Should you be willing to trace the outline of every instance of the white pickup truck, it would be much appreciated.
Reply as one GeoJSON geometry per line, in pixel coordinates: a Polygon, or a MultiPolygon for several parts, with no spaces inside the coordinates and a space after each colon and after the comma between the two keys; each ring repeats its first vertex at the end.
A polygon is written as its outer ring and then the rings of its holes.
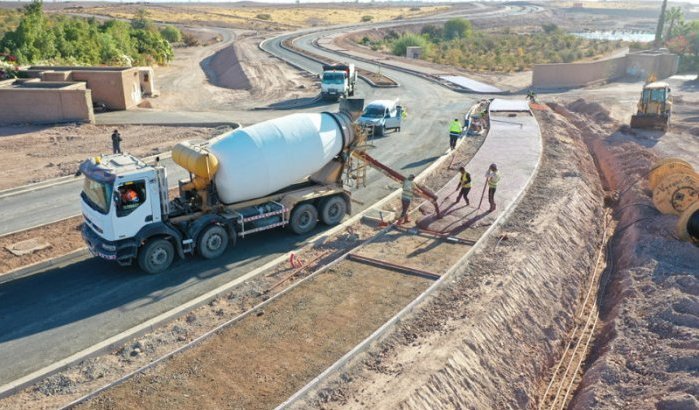
{"type": "Polygon", "coordinates": [[[357,121],[357,124],[365,128],[371,128],[374,136],[383,136],[386,130],[391,129],[400,132],[403,113],[403,107],[398,104],[398,100],[377,100],[368,104],[357,121]]]}

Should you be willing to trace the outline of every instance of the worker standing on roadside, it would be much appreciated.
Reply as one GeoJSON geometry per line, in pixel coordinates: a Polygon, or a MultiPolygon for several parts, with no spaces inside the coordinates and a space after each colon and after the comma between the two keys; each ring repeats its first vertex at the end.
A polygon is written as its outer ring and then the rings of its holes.
{"type": "Polygon", "coordinates": [[[115,129],[111,135],[113,152],[114,154],[121,153],[120,143],[122,139],[117,129],[115,129]]]}
{"type": "Polygon", "coordinates": [[[403,182],[403,189],[401,197],[402,210],[398,222],[400,224],[409,222],[408,211],[413,198],[414,184],[414,175],[410,174],[403,182]]]}
{"type": "Polygon", "coordinates": [[[496,191],[497,186],[501,178],[498,171],[497,165],[494,163],[490,165],[489,169],[486,174],[486,181],[488,188],[488,195],[490,206],[489,212],[495,211],[496,205],[494,200],[494,196],[496,191]]]}
{"type": "Polygon", "coordinates": [[[472,186],[471,177],[470,173],[467,172],[464,167],[460,167],[459,170],[460,174],[461,174],[458,186],[457,187],[457,191],[459,191],[459,194],[456,199],[454,203],[458,203],[462,196],[465,201],[467,206],[470,205],[468,195],[470,191],[472,186]]]}
{"type": "Polygon", "coordinates": [[[456,143],[458,138],[461,136],[462,132],[462,126],[458,119],[455,118],[450,125],[449,131],[450,143],[450,148],[451,150],[455,149],[456,143]]]}

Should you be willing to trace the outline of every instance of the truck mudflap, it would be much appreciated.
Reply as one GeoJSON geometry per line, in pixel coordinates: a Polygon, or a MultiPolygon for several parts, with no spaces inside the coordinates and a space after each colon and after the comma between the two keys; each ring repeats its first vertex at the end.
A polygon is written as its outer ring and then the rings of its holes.
{"type": "Polygon", "coordinates": [[[129,239],[117,241],[107,241],[102,238],[90,227],[83,222],[81,230],[81,234],[88,247],[89,252],[94,256],[107,260],[116,261],[121,265],[127,266],[131,264],[132,260],[136,257],[138,245],[137,241],[133,239],[129,239]]]}

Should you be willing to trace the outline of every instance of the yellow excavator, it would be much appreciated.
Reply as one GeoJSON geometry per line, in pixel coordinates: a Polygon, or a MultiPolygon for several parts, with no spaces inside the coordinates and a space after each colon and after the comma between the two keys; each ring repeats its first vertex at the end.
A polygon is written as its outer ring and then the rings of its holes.
{"type": "Polygon", "coordinates": [[[670,94],[671,90],[668,82],[659,81],[656,81],[645,84],[639,101],[636,114],[632,116],[630,126],[634,128],[648,129],[659,128],[665,131],[668,129],[670,120],[672,103],[670,94]]]}

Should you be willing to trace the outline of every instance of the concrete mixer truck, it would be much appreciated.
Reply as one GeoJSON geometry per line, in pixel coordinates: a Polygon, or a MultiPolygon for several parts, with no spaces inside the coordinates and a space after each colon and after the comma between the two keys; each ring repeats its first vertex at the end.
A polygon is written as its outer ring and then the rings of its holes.
{"type": "Polygon", "coordinates": [[[80,169],[85,178],[81,198],[83,220],[82,235],[93,255],[128,266],[136,261],[142,270],[151,274],[166,270],[175,258],[196,253],[207,259],[218,257],[239,238],[276,227],[287,226],[296,234],[305,234],[314,229],[318,221],[328,225],[337,225],[350,210],[350,193],[344,189],[342,178],[345,165],[356,137],[352,123],[362,108],[363,99],[343,101],[343,110],[337,113],[297,113],[229,132],[202,143],[178,143],[172,151],[172,161],[190,172],[190,178],[178,181],[179,194],[170,201],[166,169],[159,165],[149,165],[129,154],[116,154],[93,158],[82,162],[80,169]]]}

